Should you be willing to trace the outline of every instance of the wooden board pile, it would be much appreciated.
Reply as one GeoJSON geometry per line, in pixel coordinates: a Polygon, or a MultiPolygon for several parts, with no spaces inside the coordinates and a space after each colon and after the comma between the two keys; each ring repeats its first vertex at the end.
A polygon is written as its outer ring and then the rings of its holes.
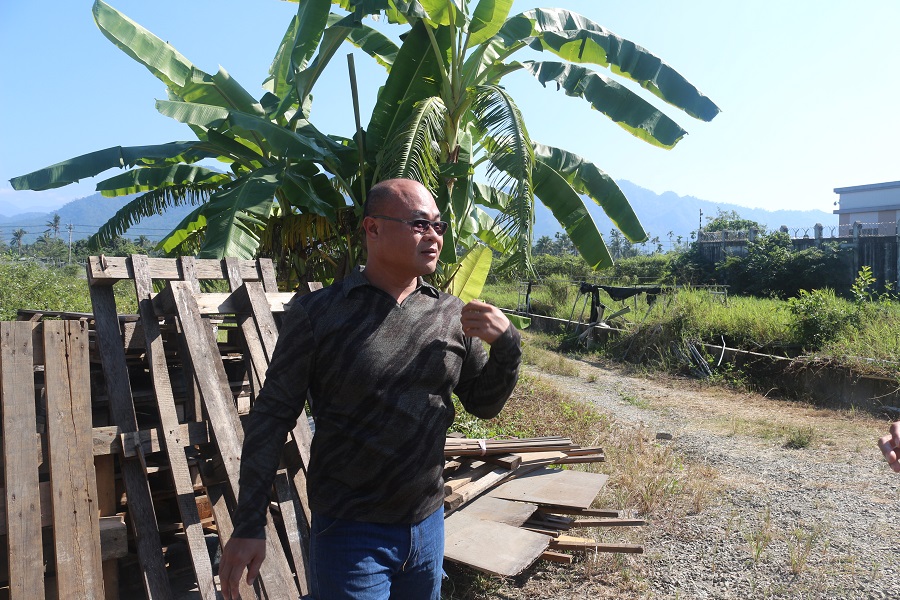
{"type": "MultiPolygon", "coordinates": [[[[156,259],[135,255],[129,258],[90,257],[88,271],[93,314],[20,312],[20,322],[0,324],[0,390],[3,456],[0,498],[0,536],[6,535],[7,560],[0,564],[0,595],[16,600],[47,596],[98,598],[138,597],[169,599],[189,590],[192,596],[215,599],[219,586],[216,570],[217,548],[231,537],[243,430],[240,421],[261,389],[278,334],[280,315],[295,294],[277,292],[271,261],[156,259]],[[119,315],[112,286],[119,281],[134,287],[140,314],[119,315]],[[224,280],[230,293],[202,293],[201,281],[224,280]]],[[[633,525],[638,522],[616,522],[617,513],[589,509],[606,476],[547,467],[602,460],[602,449],[578,447],[563,437],[522,440],[447,440],[447,558],[493,573],[516,574],[539,558],[566,560],[558,551],[589,548],[622,552],[640,551],[635,547],[607,547],[589,540],[570,539],[565,533],[571,527],[633,525]],[[484,539],[491,539],[490,558],[481,547],[484,539]]],[[[243,598],[296,598],[307,593],[309,508],[306,493],[306,469],[312,432],[304,414],[287,440],[276,480],[267,531],[267,557],[255,586],[241,589],[243,598]]]]}
{"type": "Polygon", "coordinates": [[[549,468],[553,466],[604,461],[602,448],[583,448],[562,437],[486,440],[460,438],[450,436],[444,446],[448,460],[445,472],[446,558],[491,573],[507,576],[517,575],[539,559],[569,563],[573,558],[561,550],[637,553],[644,551],[640,545],[600,543],[592,539],[572,536],[564,534],[572,528],[640,526],[645,525],[643,520],[621,519],[618,511],[589,508],[608,480],[606,475],[579,471],[549,468]]]}

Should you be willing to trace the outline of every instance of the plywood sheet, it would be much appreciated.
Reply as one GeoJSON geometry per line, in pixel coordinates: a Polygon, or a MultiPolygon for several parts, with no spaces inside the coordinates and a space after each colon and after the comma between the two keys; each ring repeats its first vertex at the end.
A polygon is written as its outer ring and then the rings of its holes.
{"type": "Polygon", "coordinates": [[[587,509],[608,480],[607,475],[576,471],[549,469],[541,469],[534,472],[515,479],[500,486],[488,495],[493,497],[545,505],[573,507],[587,509]]]}
{"type": "Polygon", "coordinates": [[[458,511],[445,519],[445,558],[453,561],[462,563],[483,571],[504,576],[513,576],[518,574],[536,561],[549,545],[550,537],[505,524],[488,521],[467,515],[465,511],[458,511]]]}
{"type": "Polygon", "coordinates": [[[460,510],[468,516],[518,527],[524,523],[533,515],[537,508],[534,504],[513,501],[487,496],[482,496],[460,510]]]}

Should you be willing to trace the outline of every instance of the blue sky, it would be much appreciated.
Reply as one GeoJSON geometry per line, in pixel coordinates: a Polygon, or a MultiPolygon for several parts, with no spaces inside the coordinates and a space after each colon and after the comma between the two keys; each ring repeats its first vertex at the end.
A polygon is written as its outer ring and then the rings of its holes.
{"type": "MultiPolygon", "coordinates": [[[[900,121],[894,113],[900,97],[900,56],[895,29],[900,20],[900,3],[890,0],[853,3],[803,0],[732,3],[702,0],[563,1],[542,4],[517,0],[513,12],[539,6],[561,6],[582,13],[614,32],[651,50],[679,71],[724,110],[713,122],[703,123],[659,102],[654,102],[690,132],[674,149],[666,152],[635,139],[579,100],[542,86],[524,71],[503,80],[521,106],[533,139],[584,155],[617,179],[626,179],[657,192],[671,191],[708,200],[769,209],[833,209],[835,187],[899,180],[895,143],[900,137],[900,121]]],[[[52,209],[93,192],[94,180],[45,192],[14,192],[8,179],[74,156],[112,146],[153,144],[193,138],[188,128],[156,113],[153,100],[166,97],[163,84],[113,46],[93,24],[90,1],[1,2],[0,10],[0,214],[52,209]]],[[[275,0],[111,0],[112,5],[171,44],[203,70],[214,73],[220,64],[258,98],[272,57],[296,5],[275,0]]],[[[353,122],[346,62],[340,54],[317,84],[312,119],[324,131],[351,134],[353,122]]],[[[385,72],[366,56],[356,58],[364,123],[367,119],[385,72]]]]}

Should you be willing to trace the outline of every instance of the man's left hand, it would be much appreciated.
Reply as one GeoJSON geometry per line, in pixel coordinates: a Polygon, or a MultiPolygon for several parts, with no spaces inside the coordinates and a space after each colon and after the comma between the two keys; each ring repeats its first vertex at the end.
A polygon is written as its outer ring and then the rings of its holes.
{"type": "Polygon", "coordinates": [[[472,300],[462,308],[460,321],[465,335],[482,339],[489,344],[493,344],[507,329],[510,325],[510,321],[501,310],[487,303],[477,300],[472,300]]]}

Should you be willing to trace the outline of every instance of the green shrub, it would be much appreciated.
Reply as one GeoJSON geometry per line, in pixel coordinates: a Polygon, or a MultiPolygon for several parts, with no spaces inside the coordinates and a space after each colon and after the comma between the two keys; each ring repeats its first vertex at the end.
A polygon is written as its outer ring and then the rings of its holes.
{"type": "Polygon", "coordinates": [[[810,291],[800,289],[799,296],[788,301],[788,309],[794,318],[790,326],[806,349],[821,349],[829,342],[835,339],[848,327],[857,325],[859,316],[858,310],[850,302],[836,297],[834,291],[829,288],[810,291]]]}

